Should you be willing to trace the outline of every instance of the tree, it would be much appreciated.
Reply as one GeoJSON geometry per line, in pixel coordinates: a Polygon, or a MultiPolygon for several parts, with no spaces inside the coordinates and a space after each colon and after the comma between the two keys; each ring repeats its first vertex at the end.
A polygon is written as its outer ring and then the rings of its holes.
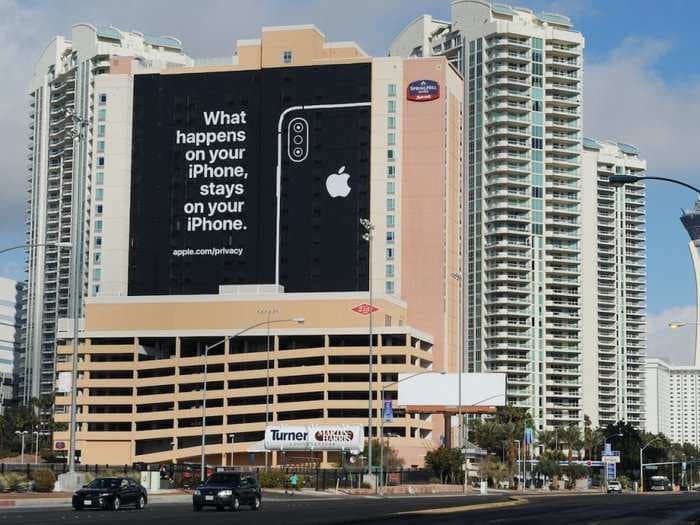
{"type": "MultiPolygon", "coordinates": [[[[398,469],[402,467],[404,460],[399,455],[396,449],[395,449],[389,444],[389,440],[385,440],[383,455],[383,468],[386,470],[398,469]]],[[[372,441],[372,461],[373,467],[377,467],[380,465],[381,451],[381,446],[378,438],[374,438],[372,441]]],[[[368,448],[365,442],[363,453],[363,457],[368,457],[368,448]]]]}
{"type": "Polygon", "coordinates": [[[584,450],[584,458],[590,460],[597,457],[596,451],[602,446],[603,435],[601,429],[593,429],[589,416],[585,415],[584,418],[583,446],[584,450]]]}
{"type": "Polygon", "coordinates": [[[559,430],[559,441],[565,443],[566,443],[568,452],[568,462],[571,463],[573,456],[573,451],[577,450],[577,455],[583,445],[580,428],[576,425],[572,424],[559,430]]]}
{"type": "Polygon", "coordinates": [[[477,420],[473,429],[473,434],[476,444],[490,452],[494,452],[501,449],[505,437],[503,427],[500,423],[492,419],[485,420],[477,420]]]}
{"type": "Polygon", "coordinates": [[[464,454],[457,448],[440,447],[428,452],[425,457],[425,466],[433,470],[443,484],[449,480],[455,483],[459,474],[461,476],[464,460],[464,454]]]}

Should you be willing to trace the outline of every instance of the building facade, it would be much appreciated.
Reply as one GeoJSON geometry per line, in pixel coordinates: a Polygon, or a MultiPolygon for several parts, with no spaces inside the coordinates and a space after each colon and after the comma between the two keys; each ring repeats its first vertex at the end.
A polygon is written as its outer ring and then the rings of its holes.
{"type": "Polygon", "coordinates": [[[17,350],[19,346],[20,329],[22,320],[20,307],[22,294],[22,285],[13,280],[5,278],[0,278],[0,415],[2,415],[6,406],[14,400],[14,390],[15,362],[18,357],[17,350]]]}
{"type": "Polygon", "coordinates": [[[660,432],[667,436],[672,442],[682,444],[689,443],[695,446],[700,446],[700,414],[698,410],[700,403],[700,369],[694,366],[676,366],[660,359],[648,358],[645,365],[646,377],[646,430],[650,432],[660,432]]]}
{"type": "Polygon", "coordinates": [[[151,37],[135,32],[124,32],[112,27],[95,27],[88,24],[73,25],[70,41],[61,35],[49,43],[38,59],[30,85],[28,180],[26,254],[27,292],[23,308],[26,321],[22,336],[22,350],[17,369],[17,388],[21,402],[53,392],[55,377],[55,336],[58,319],[71,316],[69,309],[71,257],[75,256],[81,269],[76,275],[81,298],[89,293],[87,278],[88,266],[95,254],[90,240],[95,229],[101,228],[99,194],[104,164],[104,101],[97,96],[94,87],[96,79],[110,72],[115,57],[131,57],[144,67],[191,64],[191,59],[183,54],[181,41],[171,37],[151,37]],[[73,116],[82,120],[86,125],[75,125],[73,116]],[[56,243],[71,243],[73,248],[59,247],[56,243]]]}
{"type": "Polygon", "coordinates": [[[508,379],[508,404],[530,409],[537,429],[583,423],[581,307],[581,203],[583,38],[567,17],[494,4],[481,0],[453,0],[451,22],[421,16],[405,29],[391,45],[391,56],[445,56],[465,78],[464,136],[465,140],[465,298],[466,317],[465,360],[468,372],[506,371],[508,379]]]}
{"type": "MultiPolygon", "coordinates": [[[[233,449],[235,464],[262,463],[261,443],[266,421],[276,424],[358,424],[367,427],[368,403],[372,405],[375,426],[379,427],[381,386],[396,382],[400,372],[457,371],[460,336],[460,283],[450,275],[462,273],[462,79],[443,56],[410,61],[397,57],[371,59],[353,42],[330,43],[315,26],[264,27],[260,39],[240,41],[232,63],[142,71],[126,60],[95,81],[95,95],[105,102],[105,154],[99,258],[92,258],[79,359],[77,440],[82,462],[91,463],[109,451],[117,462],[197,461],[202,424],[203,382],[207,380],[207,460],[219,465],[233,449]],[[279,205],[280,230],[266,230],[269,213],[254,212],[262,243],[245,237],[243,223],[251,218],[241,215],[240,232],[208,237],[202,242],[241,243],[253,258],[253,266],[244,259],[212,269],[217,261],[193,259],[183,263],[171,253],[149,252],[162,238],[147,237],[160,226],[141,217],[156,209],[169,234],[191,227],[179,210],[197,207],[174,203],[188,167],[164,165],[161,170],[141,170],[149,144],[148,125],[162,126],[153,136],[185,137],[182,122],[194,126],[204,111],[220,107],[220,91],[240,97],[223,100],[228,114],[238,116],[235,140],[245,140],[250,155],[244,167],[260,180],[240,191],[251,196],[245,207],[279,205]],[[315,162],[305,171],[296,171],[306,156],[295,153],[292,123],[273,110],[274,127],[264,113],[279,102],[304,116],[315,162]],[[264,320],[269,313],[273,320],[304,318],[304,324],[281,323],[270,326],[269,353],[266,327],[258,327],[221,345],[209,354],[207,378],[203,377],[204,347],[264,320]],[[346,277],[326,261],[345,266],[352,256],[350,289],[328,290],[326,275],[346,277]],[[338,122],[345,124],[344,140],[361,140],[349,148],[334,143],[328,130],[338,122]],[[325,173],[327,157],[346,150],[356,164],[333,165],[334,174],[325,173]],[[375,355],[371,402],[368,393],[368,347],[371,322],[375,355]],[[267,186],[265,163],[276,154],[285,160],[277,162],[277,185],[267,186]],[[143,90],[155,84],[161,94],[173,89],[172,98],[143,102],[143,90]],[[309,223],[295,239],[302,253],[290,250],[290,238],[298,224],[289,217],[309,223]],[[165,293],[152,292],[153,280],[141,277],[160,261],[155,274],[165,293]],[[369,244],[363,244],[359,218],[368,218],[372,226],[369,244]],[[327,204],[343,209],[343,198],[357,199],[346,218],[327,204]],[[346,167],[350,189],[331,187],[346,167]],[[308,265],[297,275],[290,264],[306,256],[308,265]],[[154,255],[135,265],[139,249],[154,255]],[[327,243],[345,256],[318,251],[327,243]],[[145,198],[152,184],[161,192],[155,199],[145,198]],[[349,103],[338,105],[337,93],[349,93],[349,103]],[[161,116],[143,113],[164,104],[161,116]],[[317,114],[333,105],[341,113],[317,114]],[[350,120],[342,117],[345,110],[358,112],[350,120]],[[346,253],[346,230],[354,248],[346,253]],[[437,90],[423,93],[423,85],[438,86],[437,90]],[[367,317],[369,303],[379,309],[367,317]],[[277,237],[280,251],[269,249],[277,237]],[[258,105],[256,96],[272,96],[258,105]],[[410,87],[420,90],[416,100],[410,87]]],[[[446,426],[443,417],[398,411],[393,422],[384,427],[409,465],[421,465],[425,451],[440,443],[446,426]]],[[[59,373],[71,370],[71,322],[65,321],[59,334],[59,373]]],[[[69,422],[70,394],[63,387],[56,399],[56,420],[69,422]]],[[[167,250],[186,251],[203,236],[190,234],[173,238],[167,250]]],[[[56,450],[67,448],[68,432],[55,433],[56,450]]],[[[191,149],[175,147],[172,157],[198,157],[191,149]]],[[[339,459],[324,453],[314,457],[327,465],[339,459]]],[[[387,388],[388,398],[396,399],[396,385],[387,388]]],[[[201,182],[192,183],[201,196],[201,182]]]]}
{"type": "Polygon", "coordinates": [[[582,359],[583,409],[595,426],[605,426],[622,420],[644,429],[644,361],[646,354],[646,268],[645,187],[641,182],[614,188],[608,182],[608,177],[614,174],[643,175],[646,169],[646,162],[640,158],[638,149],[626,144],[585,138],[583,158],[581,229],[583,251],[581,268],[582,300],[582,359]]]}

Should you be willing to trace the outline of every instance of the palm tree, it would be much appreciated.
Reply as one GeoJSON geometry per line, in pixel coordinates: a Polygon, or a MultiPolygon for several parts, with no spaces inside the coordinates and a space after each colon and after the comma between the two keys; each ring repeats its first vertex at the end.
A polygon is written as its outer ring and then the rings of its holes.
{"type": "Polygon", "coordinates": [[[576,425],[573,424],[561,429],[559,432],[560,441],[567,443],[568,453],[568,462],[571,463],[573,456],[573,451],[577,450],[577,455],[583,445],[583,441],[581,435],[581,429],[576,425]]]}
{"type": "Polygon", "coordinates": [[[538,442],[544,445],[545,452],[548,451],[554,451],[557,446],[557,434],[552,430],[544,430],[539,432],[537,436],[538,442]]]}

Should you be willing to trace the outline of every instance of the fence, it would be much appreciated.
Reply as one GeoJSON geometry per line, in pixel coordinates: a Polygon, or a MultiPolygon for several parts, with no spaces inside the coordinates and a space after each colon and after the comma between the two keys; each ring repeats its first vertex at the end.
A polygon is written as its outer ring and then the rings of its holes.
{"type": "MultiPolygon", "coordinates": [[[[284,472],[287,477],[294,471],[305,479],[305,487],[321,491],[339,488],[345,489],[362,488],[367,472],[358,468],[352,469],[345,468],[325,469],[312,465],[270,467],[271,470],[284,472]]],[[[172,480],[176,480],[184,486],[194,486],[200,482],[200,464],[152,464],[136,463],[134,464],[114,465],[106,464],[94,465],[76,464],[76,470],[97,476],[107,473],[114,475],[129,475],[135,472],[146,471],[158,471],[165,468],[164,476],[172,480]]],[[[432,470],[421,469],[384,470],[385,484],[390,485],[439,483],[432,470]]],[[[0,474],[17,473],[31,478],[34,471],[47,469],[51,470],[57,475],[68,471],[68,465],[64,463],[20,464],[10,464],[0,463],[0,474]]],[[[233,469],[254,473],[258,478],[265,467],[241,466],[233,469]]],[[[232,467],[226,467],[207,465],[207,476],[219,469],[232,467]]]]}

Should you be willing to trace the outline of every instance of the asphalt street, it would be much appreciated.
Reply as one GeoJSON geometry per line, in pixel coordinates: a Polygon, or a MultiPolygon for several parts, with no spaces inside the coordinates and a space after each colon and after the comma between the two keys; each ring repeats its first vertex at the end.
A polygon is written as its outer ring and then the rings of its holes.
{"type": "Polygon", "coordinates": [[[66,509],[0,509],[0,525],[28,524],[39,525],[79,523],[104,525],[154,523],[173,525],[210,524],[214,525],[235,523],[260,525],[273,524],[307,525],[314,524],[336,525],[357,523],[444,524],[618,524],[622,525],[653,524],[669,525],[700,524],[700,494],[659,494],[655,495],[622,495],[528,496],[515,502],[502,496],[440,497],[397,497],[379,498],[357,497],[335,497],[273,496],[266,498],[259,513],[244,508],[238,512],[207,510],[196,514],[187,503],[152,504],[142,511],[124,509],[117,512],[103,511],[88,511],[76,512],[66,509]]]}

